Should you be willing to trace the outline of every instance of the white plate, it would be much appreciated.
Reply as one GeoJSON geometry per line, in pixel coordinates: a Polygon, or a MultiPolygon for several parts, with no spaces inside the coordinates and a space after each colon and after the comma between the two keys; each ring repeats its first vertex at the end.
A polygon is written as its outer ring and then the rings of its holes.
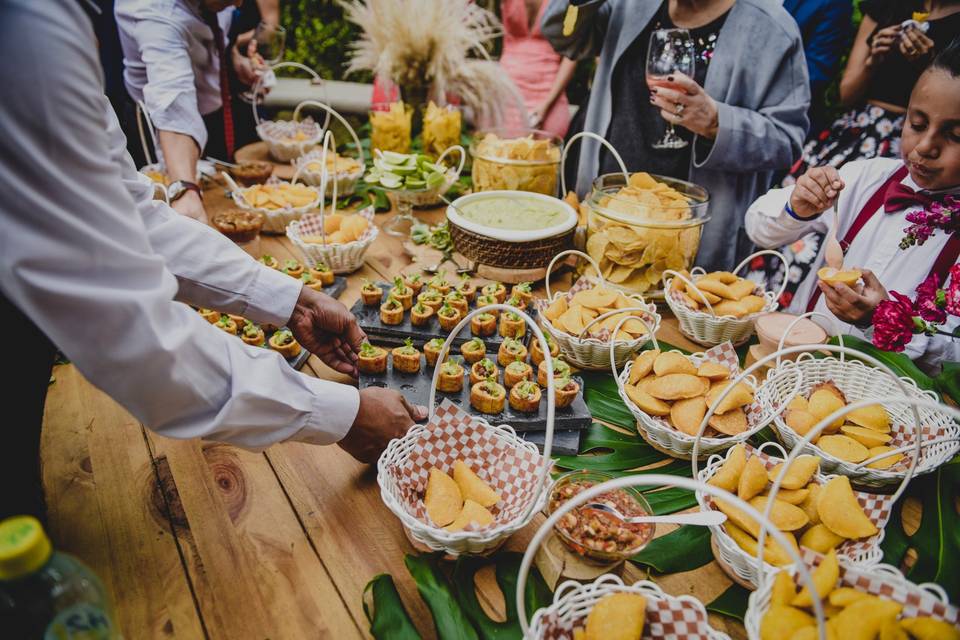
{"type": "Polygon", "coordinates": [[[463,196],[454,201],[447,209],[447,217],[450,222],[468,231],[494,239],[509,242],[529,242],[553,237],[569,231],[576,226],[578,218],[576,211],[567,203],[559,199],[541,194],[523,191],[506,191],[486,191],[463,196]],[[566,214],[566,219],[559,223],[543,229],[527,230],[512,230],[489,227],[467,219],[458,213],[456,209],[478,200],[495,200],[493,199],[514,200],[522,199],[543,202],[566,214]]]}

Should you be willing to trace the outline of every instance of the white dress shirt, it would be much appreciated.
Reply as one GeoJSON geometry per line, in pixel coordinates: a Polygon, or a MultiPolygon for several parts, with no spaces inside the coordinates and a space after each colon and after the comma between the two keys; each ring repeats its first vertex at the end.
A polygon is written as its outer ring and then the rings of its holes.
{"type": "Polygon", "coordinates": [[[91,25],[76,2],[37,3],[33,0],[10,0],[0,4],[0,55],[5,61],[1,74],[7,93],[0,111],[0,193],[6,194],[0,210],[0,290],[56,344],[91,382],[103,389],[142,422],[163,435],[180,438],[202,437],[257,449],[288,439],[326,445],[340,440],[351,427],[360,404],[357,389],[296,373],[275,351],[251,347],[213,327],[182,301],[244,315],[255,321],[282,324],[288,320],[302,285],[288,276],[260,265],[218,232],[152,200],[153,187],[135,169],[104,91],[91,25]]]}
{"type": "MultiPolygon", "coordinates": [[[[926,278],[949,238],[948,234],[940,230],[922,245],[900,250],[899,244],[909,224],[904,215],[920,207],[912,207],[890,214],[883,211],[881,203],[881,210],[872,216],[856,236],[845,255],[844,267],[868,269],[873,272],[888,291],[894,290],[913,299],[916,287],[926,278]]],[[[812,231],[827,232],[834,224],[830,209],[815,220],[799,221],[790,216],[784,208],[794,189],[790,187],[773,189],[753,203],[746,214],[746,229],[751,239],[763,248],[775,248],[792,242],[812,231]]],[[[883,158],[846,163],[839,171],[845,186],[838,201],[839,225],[836,238],[842,240],[869,199],[903,163],[899,160],[883,158]]],[[[904,351],[928,370],[937,370],[941,361],[960,361],[960,341],[944,336],[930,337],[917,334],[904,351]]],[[[804,313],[817,284],[816,270],[824,265],[825,241],[820,248],[809,276],[800,284],[787,312],[797,314],[804,313]]],[[[865,333],[855,326],[836,319],[826,306],[825,297],[821,295],[813,309],[834,319],[840,332],[870,339],[870,329],[865,333]]],[[[956,316],[949,316],[945,328],[951,330],[960,323],[956,316]]],[[[902,183],[915,190],[921,190],[907,174],[902,183]]],[[[829,331],[831,327],[821,319],[813,317],[829,331]]]]}
{"type": "MultiPolygon", "coordinates": [[[[207,134],[202,117],[221,108],[220,61],[212,30],[200,14],[200,0],[116,0],[114,9],[124,58],[124,79],[126,88],[135,101],[143,101],[154,124],[159,129],[190,135],[203,150],[207,141],[207,134]]],[[[225,40],[234,8],[230,7],[218,13],[217,18],[225,40]]]]}

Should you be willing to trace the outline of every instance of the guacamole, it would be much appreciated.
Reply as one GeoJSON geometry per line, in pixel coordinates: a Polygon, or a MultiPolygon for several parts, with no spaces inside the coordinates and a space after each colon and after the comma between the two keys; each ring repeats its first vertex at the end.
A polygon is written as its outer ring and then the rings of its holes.
{"type": "Polygon", "coordinates": [[[529,231],[548,228],[559,224],[566,220],[568,215],[560,206],[533,199],[519,198],[488,198],[466,203],[458,207],[458,212],[468,220],[487,227],[506,230],[529,231]]]}

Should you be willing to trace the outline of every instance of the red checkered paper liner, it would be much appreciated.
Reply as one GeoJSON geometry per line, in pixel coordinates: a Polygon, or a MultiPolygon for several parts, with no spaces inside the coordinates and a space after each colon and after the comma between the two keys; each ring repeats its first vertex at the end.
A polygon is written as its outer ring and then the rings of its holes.
{"type": "MultiPolygon", "coordinates": [[[[298,168],[302,168],[303,173],[319,174],[328,173],[322,169],[311,171],[306,168],[308,164],[315,162],[320,163],[323,159],[323,153],[321,149],[315,149],[296,159],[295,163],[298,168]]],[[[335,171],[329,175],[340,178],[351,175],[362,174],[364,170],[363,165],[358,162],[358,166],[352,170],[345,170],[335,171]]],[[[328,157],[354,159],[346,156],[331,154],[328,152],[328,157]]]]}
{"type": "MultiPolygon", "coordinates": [[[[690,601],[672,598],[655,598],[647,594],[643,594],[646,599],[645,622],[641,638],[652,640],[710,640],[711,636],[706,631],[709,623],[705,611],[690,601]]],[[[572,640],[574,629],[578,627],[583,628],[586,624],[586,616],[573,620],[560,621],[557,611],[545,615],[542,622],[545,631],[542,637],[546,640],[572,640]]]]}
{"type": "MultiPolygon", "coordinates": [[[[868,538],[853,540],[847,539],[837,547],[837,554],[854,562],[859,562],[857,558],[866,554],[872,549],[879,546],[883,539],[883,530],[890,518],[894,502],[892,495],[876,494],[855,490],[853,492],[868,519],[878,528],[878,533],[868,538]]],[[[744,443],[747,457],[757,456],[768,471],[784,459],[771,456],[766,453],[755,448],[748,443],[744,443]]],[[[827,476],[817,473],[814,477],[818,484],[823,485],[834,476],[827,476]]],[[[713,499],[709,499],[710,505],[716,510],[713,499]]],[[[725,525],[720,525],[726,533],[725,525]]],[[[821,555],[810,550],[813,555],[821,555]]]]}
{"type": "MultiPolygon", "coordinates": [[[[942,602],[938,597],[901,577],[895,580],[888,574],[881,571],[873,572],[868,568],[852,568],[841,564],[837,587],[849,587],[902,604],[901,618],[932,617],[960,628],[960,609],[953,605],[942,602]]],[[[800,556],[811,570],[822,561],[823,556],[803,547],[800,556]]],[[[796,585],[802,586],[801,582],[794,571],[793,575],[796,585]]]]}
{"type": "MultiPolygon", "coordinates": [[[[586,291],[598,286],[604,286],[599,282],[590,276],[581,276],[563,295],[568,301],[572,300],[573,296],[582,291],[586,291]]],[[[554,300],[547,300],[543,298],[538,298],[534,300],[534,306],[540,315],[544,322],[549,324],[554,330],[567,335],[571,335],[566,331],[555,327],[552,323],[543,313],[554,300]]],[[[607,343],[611,337],[610,330],[602,327],[595,333],[591,333],[584,337],[587,338],[591,337],[607,343]]],[[[645,318],[652,322],[655,320],[653,313],[656,307],[652,305],[651,313],[645,318]]],[[[635,300],[638,304],[637,306],[647,305],[646,301],[641,305],[639,300],[635,300]]],[[[624,313],[633,315],[639,312],[632,311],[624,313]]],[[[617,290],[615,287],[610,286],[606,287],[611,290],[617,290]]],[[[625,292],[623,293],[629,297],[631,296],[625,292]]],[[[575,339],[579,336],[573,336],[575,339]]]]}
{"type": "MultiPolygon", "coordinates": [[[[731,342],[727,341],[700,353],[687,356],[698,365],[708,361],[719,364],[727,368],[731,373],[730,381],[734,380],[741,372],[737,352],[731,342]]],[[[756,388],[754,402],[744,408],[748,424],[748,430],[755,428],[764,418],[764,409],[756,398],[756,388]]],[[[704,437],[713,437],[719,439],[731,437],[717,432],[709,426],[705,431],[704,437]]],[[[656,421],[665,428],[677,431],[664,417],[650,416],[652,420],[656,421]]]]}
{"type": "MultiPolygon", "coordinates": [[[[895,449],[905,446],[915,444],[916,428],[912,416],[907,424],[895,422],[891,424],[891,441],[886,445],[895,449]]],[[[907,473],[915,449],[913,449],[902,452],[903,457],[891,466],[881,471],[907,473]]],[[[944,437],[948,434],[942,426],[935,427],[921,424],[922,442],[944,437]]],[[[922,450],[921,460],[926,457],[926,452],[922,450]]]]}
{"type": "MultiPolygon", "coordinates": [[[[323,237],[323,221],[325,216],[320,214],[305,214],[300,218],[297,232],[302,240],[306,236],[312,236],[323,237]]],[[[373,206],[369,206],[356,212],[356,214],[366,219],[368,223],[367,227],[361,236],[353,242],[363,242],[368,240],[374,234],[374,210],[373,206]]],[[[343,213],[343,216],[354,215],[349,213],[343,213]]]]}
{"type": "MultiPolygon", "coordinates": [[[[446,399],[437,407],[424,435],[411,449],[412,453],[401,464],[388,468],[398,486],[401,502],[409,514],[432,527],[423,502],[430,470],[435,467],[452,476],[453,462],[463,460],[479,477],[500,494],[502,500],[489,509],[494,517],[494,526],[505,525],[523,515],[531,500],[536,500],[540,471],[543,459],[539,452],[508,442],[483,422],[476,419],[446,399]]],[[[470,525],[467,530],[476,530],[470,525]]]]}

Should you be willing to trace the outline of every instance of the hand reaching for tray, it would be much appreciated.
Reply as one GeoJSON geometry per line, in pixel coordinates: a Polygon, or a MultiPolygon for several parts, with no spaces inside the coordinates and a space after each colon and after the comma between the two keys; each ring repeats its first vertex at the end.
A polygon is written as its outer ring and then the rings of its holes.
{"type": "Polygon", "coordinates": [[[415,422],[425,420],[427,416],[427,408],[422,406],[412,405],[397,391],[380,387],[369,387],[359,390],[360,402],[358,412],[353,425],[348,434],[337,444],[360,462],[374,463],[392,439],[402,437],[415,422]]]}
{"type": "Polygon", "coordinates": [[[366,340],[366,336],[357,323],[356,319],[342,303],[327,295],[304,286],[301,292],[287,326],[301,345],[335,370],[356,378],[358,374],[357,363],[360,346],[366,340]]]}

